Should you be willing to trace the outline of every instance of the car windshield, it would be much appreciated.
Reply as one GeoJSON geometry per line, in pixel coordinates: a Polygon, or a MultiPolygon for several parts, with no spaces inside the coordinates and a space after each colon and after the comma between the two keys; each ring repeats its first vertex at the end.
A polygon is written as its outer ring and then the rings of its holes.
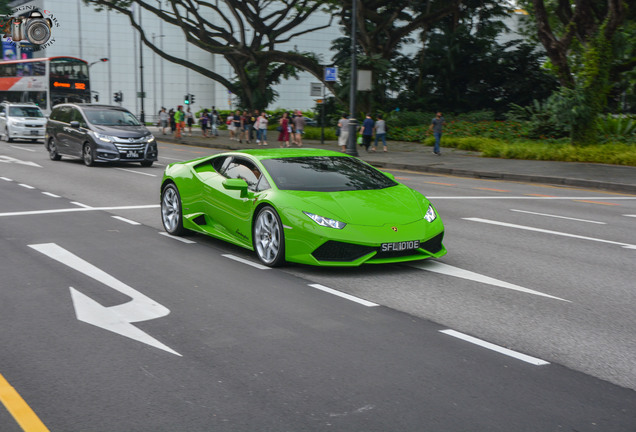
{"type": "Polygon", "coordinates": [[[37,107],[9,107],[9,116],[14,117],[44,117],[42,111],[37,107]]]}
{"type": "Polygon", "coordinates": [[[397,183],[379,171],[356,158],[340,156],[321,156],[317,157],[298,157],[267,159],[261,161],[280,190],[315,191],[330,192],[337,191],[372,190],[387,188],[397,185],[397,183]]]}
{"type": "Polygon", "coordinates": [[[86,109],[85,114],[89,122],[95,125],[106,126],[140,126],[140,123],[133,114],[127,111],[115,109],[86,109]]]}

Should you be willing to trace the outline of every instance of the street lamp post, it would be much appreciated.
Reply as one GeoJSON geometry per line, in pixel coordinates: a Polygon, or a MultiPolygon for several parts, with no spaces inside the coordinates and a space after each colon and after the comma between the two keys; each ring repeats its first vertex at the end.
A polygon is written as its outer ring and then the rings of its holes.
{"type": "MultiPolygon", "coordinates": [[[[140,34],[139,41],[139,49],[140,71],[140,93],[141,103],[140,120],[142,124],[145,124],[144,100],[145,96],[144,87],[143,64],[143,40],[140,34]]],[[[143,8],[139,7],[139,25],[142,29],[142,9],[143,8]]]]}
{"type": "Polygon", "coordinates": [[[346,153],[353,156],[358,156],[356,145],[356,137],[357,127],[356,110],[357,74],[357,60],[356,53],[357,37],[356,33],[357,27],[357,0],[352,0],[352,6],[351,29],[351,65],[350,88],[350,102],[349,135],[346,149],[346,153]]]}
{"type": "MultiPolygon", "coordinates": [[[[156,84],[156,71],[155,62],[156,54],[153,53],[152,61],[153,60],[152,66],[153,72],[153,97],[152,95],[153,101],[153,117],[157,112],[157,105],[156,101],[157,97],[156,84]]],[[[152,45],[155,46],[155,37],[163,38],[165,35],[161,34],[156,36],[155,33],[152,33],[152,45]]],[[[163,87],[163,75],[162,80],[161,86],[163,87]]],[[[163,106],[163,99],[160,104],[163,106]]],[[[153,118],[153,122],[155,122],[156,118],[153,118]]]]}

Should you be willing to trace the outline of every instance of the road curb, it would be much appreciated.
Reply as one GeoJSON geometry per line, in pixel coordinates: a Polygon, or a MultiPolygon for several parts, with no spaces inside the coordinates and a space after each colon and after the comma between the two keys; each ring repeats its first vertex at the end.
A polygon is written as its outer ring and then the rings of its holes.
{"type": "MultiPolygon", "coordinates": [[[[381,161],[360,157],[366,162],[378,168],[399,169],[421,172],[456,176],[461,177],[514,181],[528,183],[534,183],[603,190],[622,193],[636,194],[636,186],[631,184],[567,177],[561,177],[538,175],[521,174],[509,172],[489,171],[461,168],[443,167],[432,165],[412,164],[400,162],[381,161]]],[[[223,150],[244,150],[246,146],[238,143],[226,143],[220,142],[215,138],[204,138],[196,137],[196,142],[166,136],[158,135],[157,140],[178,144],[192,146],[198,146],[223,150]],[[203,140],[210,140],[209,142],[203,140]]]]}

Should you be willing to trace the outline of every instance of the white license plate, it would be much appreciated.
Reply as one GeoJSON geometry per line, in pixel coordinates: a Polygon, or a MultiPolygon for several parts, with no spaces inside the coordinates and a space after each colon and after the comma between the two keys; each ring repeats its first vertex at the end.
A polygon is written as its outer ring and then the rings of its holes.
{"type": "Polygon", "coordinates": [[[383,243],[381,246],[381,252],[395,252],[413,250],[420,248],[420,243],[419,239],[414,241],[410,241],[389,243],[383,243]]]}

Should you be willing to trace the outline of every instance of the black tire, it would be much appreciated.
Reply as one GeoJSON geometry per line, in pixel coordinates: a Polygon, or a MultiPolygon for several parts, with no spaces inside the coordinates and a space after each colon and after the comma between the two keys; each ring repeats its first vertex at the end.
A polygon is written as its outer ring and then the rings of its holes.
{"type": "Polygon", "coordinates": [[[83,147],[82,154],[82,158],[85,165],[89,167],[94,166],[95,162],[94,151],[90,145],[89,143],[85,143],[83,147]]]}
{"type": "Polygon", "coordinates": [[[182,208],[180,196],[178,189],[175,184],[171,183],[164,187],[161,196],[161,213],[162,223],[166,232],[172,235],[180,236],[185,234],[187,230],[183,226],[183,221],[182,208]]]}
{"type": "Polygon", "coordinates": [[[285,263],[285,246],[283,226],[279,216],[273,207],[269,206],[264,206],[258,212],[254,219],[253,228],[253,246],[260,261],[264,264],[271,267],[276,267],[285,263]]]}
{"type": "Polygon", "coordinates": [[[61,156],[57,151],[57,146],[56,142],[54,138],[49,139],[48,148],[50,160],[57,161],[61,160],[61,156]]]}
{"type": "Polygon", "coordinates": [[[145,160],[140,163],[142,167],[151,167],[153,165],[153,161],[149,161],[145,160]]]}

